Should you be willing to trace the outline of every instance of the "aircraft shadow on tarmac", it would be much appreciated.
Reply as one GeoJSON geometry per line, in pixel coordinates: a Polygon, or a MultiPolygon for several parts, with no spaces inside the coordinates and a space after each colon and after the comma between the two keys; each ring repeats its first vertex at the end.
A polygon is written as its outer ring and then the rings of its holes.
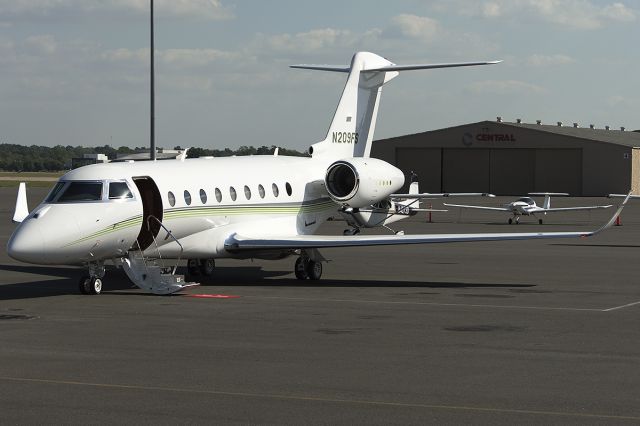
{"type": "MultiPolygon", "coordinates": [[[[294,278],[290,271],[267,271],[258,266],[246,267],[219,267],[213,277],[196,276],[192,277],[187,276],[187,281],[199,282],[202,287],[213,287],[217,286],[234,287],[329,287],[412,288],[470,289],[477,288],[524,288],[535,287],[534,284],[509,283],[505,284],[448,282],[420,281],[329,279],[314,281],[308,280],[302,281],[294,278]]],[[[38,266],[0,265],[0,271],[4,271],[60,277],[61,279],[38,280],[0,285],[0,300],[26,299],[79,294],[77,284],[84,271],[80,268],[38,266]]],[[[122,270],[108,268],[103,295],[133,294],[144,296],[154,296],[149,293],[125,291],[138,289],[128,279],[122,270]]],[[[179,273],[187,272],[179,269],[179,273]]]]}

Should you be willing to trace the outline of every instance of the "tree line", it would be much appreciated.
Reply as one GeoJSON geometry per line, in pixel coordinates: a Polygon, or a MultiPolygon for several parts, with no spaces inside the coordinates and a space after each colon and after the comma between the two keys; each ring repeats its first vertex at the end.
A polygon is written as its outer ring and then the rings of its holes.
{"type": "MultiPolygon", "coordinates": [[[[97,147],[67,146],[59,145],[52,147],[32,145],[28,146],[2,143],[0,147],[0,170],[4,171],[25,172],[51,172],[67,170],[71,169],[71,158],[82,158],[84,154],[91,154],[95,153],[104,154],[111,160],[116,159],[119,154],[123,155],[148,152],[148,148],[144,147],[129,148],[124,146],[117,148],[106,145],[97,147]]],[[[223,156],[273,154],[276,146],[266,147],[242,146],[236,150],[228,149],[189,148],[187,158],[195,158],[204,156],[225,157],[223,156]]],[[[279,148],[279,155],[303,156],[307,154],[295,150],[279,148]]],[[[178,146],[173,149],[182,149],[178,146]]]]}

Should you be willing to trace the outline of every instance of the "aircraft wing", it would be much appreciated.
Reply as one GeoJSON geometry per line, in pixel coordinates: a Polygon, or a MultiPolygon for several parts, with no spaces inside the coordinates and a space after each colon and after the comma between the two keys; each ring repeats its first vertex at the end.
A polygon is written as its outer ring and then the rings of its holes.
{"type": "Polygon", "coordinates": [[[377,235],[365,236],[361,235],[349,236],[303,235],[284,237],[255,237],[232,234],[225,243],[225,248],[232,252],[247,250],[290,249],[302,249],[365,246],[413,244],[448,243],[458,242],[489,241],[566,238],[579,237],[587,237],[595,235],[612,226],[628,200],[628,196],[607,223],[595,231],[557,232],[505,233],[448,234],[387,235],[377,235]]]}
{"type": "Polygon", "coordinates": [[[418,194],[391,194],[389,197],[392,199],[426,199],[465,196],[469,197],[472,196],[495,197],[495,195],[488,193],[420,193],[418,194]]]}
{"type": "Polygon", "coordinates": [[[542,212],[561,212],[572,211],[587,210],[604,209],[612,207],[612,205],[604,205],[600,206],[585,206],[577,207],[555,208],[551,208],[539,210],[542,212]]]}
{"type": "Polygon", "coordinates": [[[508,208],[502,207],[477,206],[471,205],[462,205],[443,203],[444,206],[452,207],[456,207],[460,208],[469,209],[487,210],[498,211],[511,212],[512,210],[508,208]]]}

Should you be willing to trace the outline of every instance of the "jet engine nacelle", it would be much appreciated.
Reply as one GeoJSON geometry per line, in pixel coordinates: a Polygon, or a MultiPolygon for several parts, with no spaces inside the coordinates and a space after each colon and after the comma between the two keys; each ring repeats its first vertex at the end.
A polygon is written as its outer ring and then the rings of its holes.
{"type": "Polygon", "coordinates": [[[373,158],[356,157],[335,162],[328,167],[325,177],[325,186],[330,197],[335,201],[349,207],[356,208],[365,207],[383,200],[403,186],[404,182],[404,175],[401,170],[384,161],[373,158]]]}

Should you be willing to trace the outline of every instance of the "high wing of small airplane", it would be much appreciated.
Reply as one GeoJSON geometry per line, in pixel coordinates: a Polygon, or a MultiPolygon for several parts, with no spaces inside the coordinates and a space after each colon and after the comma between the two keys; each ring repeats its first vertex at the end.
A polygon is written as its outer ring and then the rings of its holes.
{"type": "MultiPolygon", "coordinates": [[[[545,196],[543,206],[538,206],[533,198],[529,197],[521,197],[500,207],[450,204],[444,203],[445,206],[452,207],[457,207],[463,209],[470,209],[500,211],[510,213],[514,216],[508,219],[509,224],[515,223],[518,224],[521,216],[528,216],[545,215],[548,213],[574,211],[584,211],[609,208],[612,205],[584,206],[554,208],[551,207],[551,196],[568,196],[568,193],[535,192],[527,194],[533,196],[545,196]]],[[[543,224],[543,218],[538,218],[539,224],[543,224]]]]}
{"type": "Polygon", "coordinates": [[[8,241],[7,252],[12,259],[33,264],[83,265],[87,271],[77,284],[81,293],[100,294],[107,262],[121,267],[135,285],[154,294],[170,294],[192,285],[176,272],[181,260],[186,259],[188,276],[211,275],[215,272],[215,260],[221,258],[250,259],[280,259],[295,255],[294,273],[298,279],[321,279],[324,258],[318,250],[327,247],[349,247],[396,244],[416,244],[586,237],[597,234],[611,225],[628,200],[624,200],[616,213],[605,225],[594,231],[507,233],[391,235],[318,235],[321,224],[340,212],[355,212],[388,200],[395,203],[406,196],[401,212],[417,200],[447,195],[443,194],[396,193],[405,183],[405,173],[389,163],[369,157],[382,87],[402,72],[411,70],[488,65],[498,61],[401,66],[370,52],[356,52],[348,66],[302,65],[296,67],[347,73],[347,80],[325,138],[311,145],[308,157],[293,157],[274,154],[238,157],[196,158],[87,165],[70,171],[63,175],[43,201],[29,213],[24,195],[18,197],[14,219],[19,223],[8,241]]]}

